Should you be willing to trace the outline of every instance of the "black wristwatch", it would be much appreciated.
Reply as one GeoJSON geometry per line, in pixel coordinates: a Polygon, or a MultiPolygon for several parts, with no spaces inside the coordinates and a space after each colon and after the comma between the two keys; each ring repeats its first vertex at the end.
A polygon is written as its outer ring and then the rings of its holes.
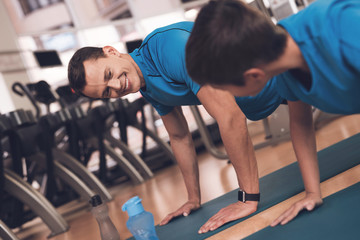
{"type": "Polygon", "coordinates": [[[239,190],[238,193],[238,200],[244,203],[247,201],[260,201],[260,193],[254,194],[249,194],[242,190],[239,190]]]}

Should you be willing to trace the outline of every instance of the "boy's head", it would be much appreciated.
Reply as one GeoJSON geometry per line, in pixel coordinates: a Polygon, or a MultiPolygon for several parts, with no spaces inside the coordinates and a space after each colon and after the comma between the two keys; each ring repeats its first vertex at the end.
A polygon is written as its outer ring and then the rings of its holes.
{"type": "Polygon", "coordinates": [[[115,98],[139,91],[141,85],[140,76],[130,55],[119,53],[115,48],[108,46],[102,48],[92,47],[85,47],[77,50],[71,59],[68,66],[68,77],[71,88],[77,93],[92,98],[115,98]]]}
{"type": "Polygon", "coordinates": [[[212,0],[200,10],[195,22],[193,29],[186,46],[186,64],[188,72],[192,79],[200,84],[211,84],[223,88],[230,85],[239,87],[247,85],[247,71],[262,64],[270,62],[276,59],[282,54],[286,44],[287,35],[285,31],[279,27],[274,25],[264,14],[243,2],[239,0],[220,0],[216,1],[212,0]]]}

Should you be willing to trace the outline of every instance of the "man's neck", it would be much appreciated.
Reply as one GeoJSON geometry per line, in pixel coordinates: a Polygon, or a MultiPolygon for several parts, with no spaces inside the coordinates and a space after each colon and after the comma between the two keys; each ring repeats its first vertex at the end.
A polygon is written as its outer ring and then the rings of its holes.
{"type": "Polygon", "coordinates": [[[133,65],[134,65],[137,72],[139,76],[141,82],[140,86],[141,88],[145,87],[146,83],[145,82],[144,77],[140,68],[136,63],[134,59],[132,58],[130,54],[126,54],[126,58],[128,58],[133,65]]]}

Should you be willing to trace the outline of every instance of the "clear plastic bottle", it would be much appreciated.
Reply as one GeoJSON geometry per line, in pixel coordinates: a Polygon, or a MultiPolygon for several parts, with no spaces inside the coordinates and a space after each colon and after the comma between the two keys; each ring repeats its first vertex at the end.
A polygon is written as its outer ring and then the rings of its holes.
{"type": "Polygon", "coordinates": [[[154,223],[154,219],[152,213],[145,211],[141,202],[141,200],[137,195],[127,201],[122,207],[123,212],[127,211],[129,218],[126,224],[128,229],[132,233],[136,240],[159,240],[156,234],[154,223]]]}
{"type": "Polygon", "coordinates": [[[120,237],[118,232],[116,228],[110,218],[108,214],[108,208],[106,204],[102,202],[102,201],[99,195],[95,195],[91,198],[90,202],[92,206],[92,207],[91,211],[94,216],[96,219],[99,225],[101,240],[120,240],[120,237]]]}

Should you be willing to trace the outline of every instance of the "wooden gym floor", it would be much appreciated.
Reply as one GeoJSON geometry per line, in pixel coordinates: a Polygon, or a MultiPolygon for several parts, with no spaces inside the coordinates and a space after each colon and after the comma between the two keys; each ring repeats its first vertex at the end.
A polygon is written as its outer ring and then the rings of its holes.
{"type": "MultiPolygon", "coordinates": [[[[155,177],[138,186],[128,182],[109,188],[114,198],[108,205],[111,217],[120,234],[121,239],[126,239],[132,235],[126,228],[127,214],[121,211],[122,204],[132,197],[136,195],[143,199],[144,208],[153,213],[156,225],[169,213],[175,210],[185,202],[187,198],[181,174],[178,167],[174,165],[156,172],[155,177]]],[[[204,151],[198,157],[199,162],[201,191],[203,203],[208,201],[232,190],[238,188],[236,176],[233,167],[224,160],[218,160],[204,151]]],[[[57,240],[85,240],[100,239],[97,223],[89,211],[89,205],[84,201],[74,201],[57,209],[64,215],[70,226],[70,231],[50,239],[57,240]]],[[[317,149],[320,150],[350,136],[360,132],[360,114],[350,116],[343,116],[321,122],[316,133],[317,149]]],[[[293,202],[301,196],[300,194],[269,209],[208,239],[239,239],[265,227],[293,202]]],[[[265,175],[296,161],[290,141],[286,141],[274,146],[267,146],[256,151],[260,178],[265,175]]],[[[360,180],[360,169],[358,165],[341,176],[329,180],[322,184],[322,188],[324,197],[360,180]]],[[[19,239],[34,240],[44,240],[51,232],[38,218],[24,225],[21,229],[13,229],[19,239]]],[[[249,123],[249,128],[254,144],[263,141],[262,126],[260,122],[249,123]]]]}

